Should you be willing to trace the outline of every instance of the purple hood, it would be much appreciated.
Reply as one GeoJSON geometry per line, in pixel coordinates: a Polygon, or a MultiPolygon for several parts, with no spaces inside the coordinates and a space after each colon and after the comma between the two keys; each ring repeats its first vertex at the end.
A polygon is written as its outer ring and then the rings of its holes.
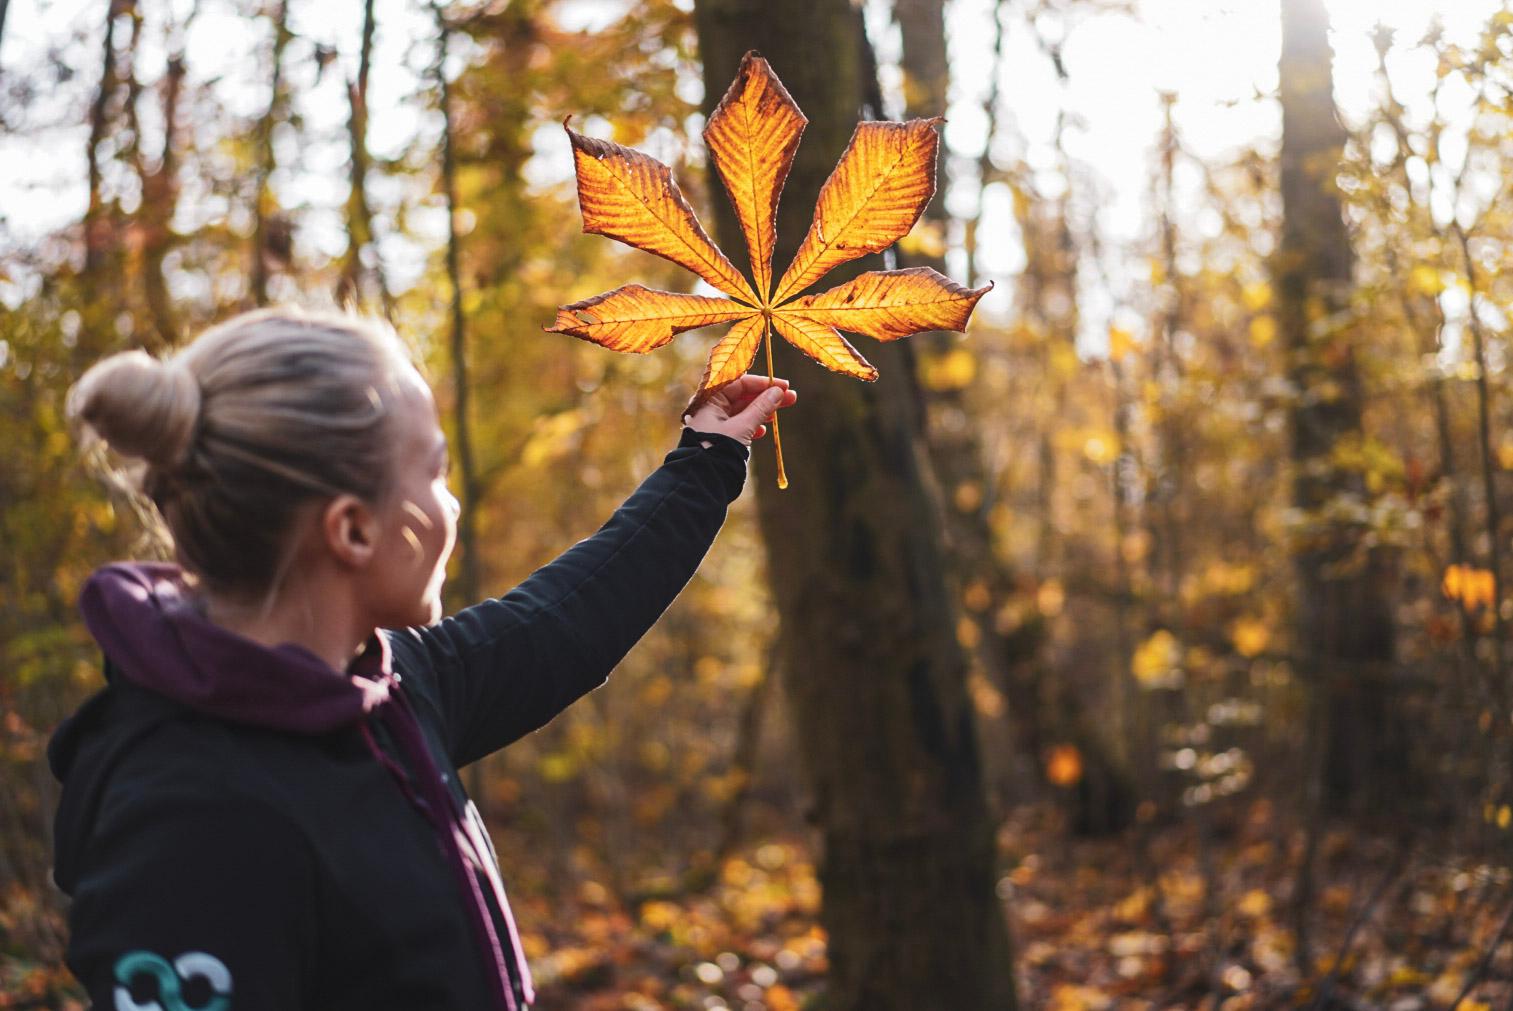
{"type": "Polygon", "coordinates": [[[81,591],[80,606],[87,628],[124,678],[195,710],[224,720],[297,733],[316,734],[355,724],[389,698],[390,653],[385,638],[376,634],[346,672],[339,673],[308,649],[291,643],[269,648],[216,625],[196,610],[179,566],[160,563],[115,563],[95,571],[81,591]]]}
{"type": "MultiPolygon", "coordinates": [[[[84,621],[119,677],[199,713],[229,722],[313,736],[357,725],[375,759],[388,769],[408,798],[433,826],[455,876],[488,965],[497,1009],[515,1011],[532,1000],[530,975],[493,857],[480,827],[451,796],[428,749],[418,721],[395,677],[387,639],[377,631],[345,671],[339,672],[308,649],[289,643],[269,648],[214,624],[196,609],[181,570],[173,564],[117,563],[100,568],[87,581],[79,598],[84,621]],[[368,725],[375,721],[389,730],[412,777],[377,745],[368,725]],[[503,936],[495,927],[482,888],[489,888],[507,929],[503,936]],[[515,1000],[510,966],[523,992],[523,1001],[515,1000]]],[[[56,878],[65,891],[73,891],[80,855],[111,767],[153,724],[150,719],[102,734],[103,692],[62,725],[49,745],[49,760],[55,776],[66,784],[58,815],[56,878]],[[101,738],[78,786],[67,782],[90,738],[101,738]]]]}

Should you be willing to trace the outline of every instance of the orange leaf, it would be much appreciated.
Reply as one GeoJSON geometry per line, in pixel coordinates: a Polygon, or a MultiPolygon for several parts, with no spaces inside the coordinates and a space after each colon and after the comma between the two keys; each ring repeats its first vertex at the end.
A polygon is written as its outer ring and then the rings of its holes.
{"type": "Polygon", "coordinates": [[[1496,582],[1491,571],[1458,564],[1449,566],[1445,571],[1442,583],[1442,591],[1448,598],[1458,600],[1466,610],[1494,606],[1497,598],[1496,582]]]}
{"type": "MultiPolygon", "coordinates": [[[[990,288],[966,289],[928,268],[867,273],[830,291],[789,301],[835,266],[883,250],[910,231],[933,194],[940,118],[859,124],[845,153],[822,188],[812,225],[779,283],[771,284],[777,204],[807,121],[764,59],[749,51],[705,130],[706,144],[732,202],[747,245],[755,286],[747,281],[704,232],[666,165],[633,150],[566,130],[573,148],[584,231],[606,235],[684,266],[737,302],[651,291],[635,284],[559,309],[556,326],[549,328],[623,351],[647,352],[668,342],[675,333],[724,320],[737,321],[713,349],[689,411],[749,369],[761,339],[772,330],[828,369],[873,382],[879,374],[836,330],[835,325],[888,342],[923,330],[963,329],[977,301],[990,288]]],[[[771,427],[781,489],[786,485],[776,416],[771,427]]]]}
{"type": "Polygon", "coordinates": [[[700,385],[685,413],[689,413],[721,388],[744,375],[751,365],[764,332],[762,315],[753,315],[737,321],[712,350],[700,385]]]}
{"type": "Polygon", "coordinates": [[[669,342],[675,334],[752,314],[754,309],[725,299],[655,290],[632,284],[558,309],[556,325],[545,329],[551,332],[566,333],[616,351],[645,354],[669,342]]]}
{"type": "Polygon", "coordinates": [[[765,60],[750,52],[743,57],[736,78],[707,123],[703,136],[746,238],[756,293],[764,297],[771,291],[771,264],[776,237],[775,220],[779,198],[807,121],[765,60]]]}
{"type": "Polygon", "coordinates": [[[1049,749],[1045,759],[1045,774],[1047,781],[1058,787],[1069,787],[1077,783],[1083,776],[1083,764],[1079,749],[1073,744],[1057,744],[1049,749]]]}
{"type": "Polygon", "coordinates": [[[820,192],[815,220],[779,284],[773,300],[777,304],[813,283],[833,267],[866,254],[880,252],[909,232],[933,194],[938,137],[933,126],[940,119],[918,119],[905,122],[860,122],[846,151],[820,192]]]}
{"type": "Polygon", "coordinates": [[[993,285],[973,290],[957,284],[928,266],[901,270],[864,273],[852,280],[820,294],[802,297],[784,305],[778,313],[798,312],[808,318],[883,341],[889,341],[927,330],[964,330],[971,313],[977,302],[993,285]]]}
{"type": "Polygon", "coordinates": [[[636,151],[614,143],[578,135],[564,124],[574,151],[579,200],[586,233],[601,234],[663,257],[688,269],[719,290],[755,305],[759,301],[738,271],[707,236],[666,165],[636,151]]]}
{"type": "Polygon", "coordinates": [[[878,372],[831,326],[795,313],[773,313],[772,325],[783,338],[806,355],[833,371],[843,373],[869,382],[878,379],[878,372]]]}

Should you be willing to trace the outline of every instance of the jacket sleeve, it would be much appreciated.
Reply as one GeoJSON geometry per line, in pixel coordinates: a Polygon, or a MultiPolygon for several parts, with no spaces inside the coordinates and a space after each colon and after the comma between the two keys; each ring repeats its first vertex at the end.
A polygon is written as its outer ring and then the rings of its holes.
{"type": "Polygon", "coordinates": [[[570,703],[604,682],[614,667],[655,622],[693,575],[744,484],[748,450],[735,438],[685,429],[679,444],[600,529],[533,574],[506,595],[471,606],[433,626],[390,634],[398,670],[436,712],[448,753],[457,767],[472,762],[543,726],[570,703]]]}
{"type": "Polygon", "coordinates": [[[272,811],[199,792],[164,792],[132,799],[102,820],[89,847],[97,857],[77,878],[70,914],[69,967],[86,989],[94,1007],[123,1009],[214,1008],[218,1011],[270,1011],[303,1008],[313,974],[316,879],[313,856],[300,832],[272,811]]]}

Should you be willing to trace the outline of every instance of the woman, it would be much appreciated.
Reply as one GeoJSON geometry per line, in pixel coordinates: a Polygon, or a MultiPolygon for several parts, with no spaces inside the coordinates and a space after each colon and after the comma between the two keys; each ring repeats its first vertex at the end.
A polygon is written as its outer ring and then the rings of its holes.
{"type": "Polygon", "coordinates": [[[99,362],[70,392],[69,411],[87,435],[138,463],[137,479],[171,534],[179,565],[114,563],[93,574],[80,596],[84,620],[104,651],[106,686],[57,731],[48,755],[64,788],[57,819],[55,880],[71,896],[69,964],[98,1007],[124,1011],[208,1009],[516,1009],[532,1003],[531,983],[489,839],[455,771],[537,728],[603,680],[690,579],[744,483],[747,448],[775,410],[797,400],[787,386],[749,375],[690,414],[679,445],[602,528],[507,594],[441,620],[441,591],[458,505],[446,487],[447,451],[430,392],[392,331],[356,318],[273,309],[242,315],[208,331],[166,363],[134,351],[99,362]]]}

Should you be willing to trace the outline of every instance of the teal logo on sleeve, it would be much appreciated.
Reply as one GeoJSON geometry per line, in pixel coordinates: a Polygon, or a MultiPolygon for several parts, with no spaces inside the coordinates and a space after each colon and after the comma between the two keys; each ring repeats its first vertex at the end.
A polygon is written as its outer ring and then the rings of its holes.
{"type": "Polygon", "coordinates": [[[229,1011],[232,988],[231,974],[221,960],[205,952],[186,952],[170,962],[154,952],[133,951],[122,956],[114,966],[115,989],[114,993],[115,1011],[229,1011]],[[146,976],[156,981],[157,997],[139,1004],[132,996],[133,983],[146,976]],[[186,998],[185,988],[196,990],[197,1003],[191,1004],[186,998]]]}

